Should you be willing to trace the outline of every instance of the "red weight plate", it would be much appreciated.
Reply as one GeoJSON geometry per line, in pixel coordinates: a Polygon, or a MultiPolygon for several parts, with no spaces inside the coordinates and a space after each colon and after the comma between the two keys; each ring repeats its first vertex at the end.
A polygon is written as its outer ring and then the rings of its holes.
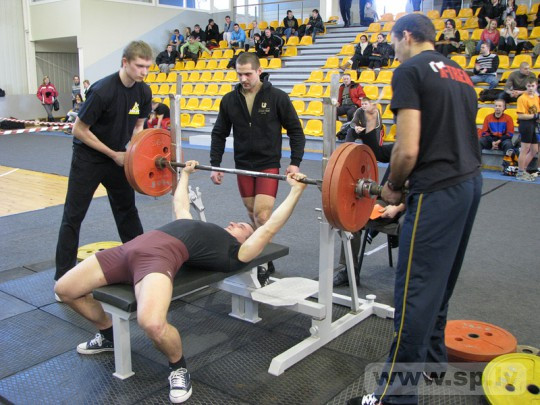
{"type": "Polygon", "coordinates": [[[358,198],[356,194],[356,185],[359,179],[365,179],[378,180],[378,169],[376,160],[370,148],[363,144],[345,143],[333,153],[328,163],[323,180],[323,207],[326,218],[333,227],[352,232],[362,229],[369,219],[376,201],[375,198],[358,198]]]}
{"type": "Polygon", "coordinates": [[[160,157],[164,157],[170,161],[171,149],[171,141],[169,132],[162,129],[149,129],[142,131],[133,138],[127,150],[127,165],[125,165],[126,177],[135,190],[141,193],[153,196],[161,196],[170,192],[172,186],[173,176],[170,170],[157,168],[155,164],[156,159],[160,157]]]}
{"type": "Polygon", "coordinates": [[[449,357],[452,361],[473,362],[488,362],[498,356],[515,352],[517,347],[517,340],[513,335],[504,329],[488,323],[471,320],[454,320],[447,323],[445,331],[445,343],[449,357]]]}

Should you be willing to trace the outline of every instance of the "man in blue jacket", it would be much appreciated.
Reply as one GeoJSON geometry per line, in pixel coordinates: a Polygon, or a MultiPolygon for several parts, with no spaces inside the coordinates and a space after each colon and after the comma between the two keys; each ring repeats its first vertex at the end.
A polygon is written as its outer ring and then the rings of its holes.
{"type": "Polygon", "coordinates": [[[238,24],[234,24],[234,30],[231,35],[231,38],[229,42],[230,47],[235,48],[243,48],[246,40],[246,36],[244,31],[242,30],[238,24]]]}

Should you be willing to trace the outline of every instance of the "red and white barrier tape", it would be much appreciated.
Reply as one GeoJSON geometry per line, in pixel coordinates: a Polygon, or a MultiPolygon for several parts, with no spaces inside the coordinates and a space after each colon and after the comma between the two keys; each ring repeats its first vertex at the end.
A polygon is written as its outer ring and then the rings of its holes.
{"type": "MultiPolygon", "coordinates": [[[[60,124],[57,122],[43,122],[35,120],[34,121],[26,120],[20,120],[12,118],[8,118],[0,117],[0,121],[8,121],[22,123],[35,125],[50,126],[57,126],[60,124]]],[[[67,123],[63,123],[60,125],[73,126],[73,123],[69,123],[65,122],[67,123]]]]}
{"type": "Polygon", "coordinates": [[[4,130],[0,130],[0,135],[5,135],[26,133],[30,133],[52,131],[56,131],[60,130],[71,129],[74,123],[68,123],[46,122],[21,120],[10,118],[4,118],[0,117],[0,121],[6,121],[22,123],[36,125],[45,125],[45,127],[37,127],[24,129],[4,130]]]}

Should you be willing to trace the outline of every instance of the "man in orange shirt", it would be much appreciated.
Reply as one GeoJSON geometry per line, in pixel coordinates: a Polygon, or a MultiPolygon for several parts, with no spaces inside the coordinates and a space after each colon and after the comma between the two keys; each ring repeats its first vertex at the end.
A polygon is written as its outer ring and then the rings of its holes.
{"type": "Polygon", "coordinates": [[[536,177],[526,172],[527,167],[531,161],[538,153],[538,142],[537,127],[540,116],[540,99],[536,92],[537,88],[537,80],[532,78],[527,80],[526,85],[526,92],[521,95],[517,101],[517,109],[519,128],[519,132],[521,136],[521,148],[518,163],[518,173],[515,178],[522,181],[534,182],[536,177]]]}

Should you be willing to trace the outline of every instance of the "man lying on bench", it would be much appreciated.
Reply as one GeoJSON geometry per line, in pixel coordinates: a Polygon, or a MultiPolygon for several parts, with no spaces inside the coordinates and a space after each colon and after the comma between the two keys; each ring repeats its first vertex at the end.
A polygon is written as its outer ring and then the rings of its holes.
{"type": "Polygon", "coordinates": [[[137,315],[138,323],[159,350],[168,357],[171,372],[169,376],[171,403],[183,403],[191,396],[192,390],[190,378],[183,355],[179,331],[167,322],[166,316],[171,302],[174,276],[183,264],[211,271],[228,272],[240,269],[260,254],[273,237],[286,223],[306,186],[298,181],[306,176],[300,173],[288,175],[287,181],[291,187],[289,194],[266,223],[255,231],[249,224],[232,222],[225,229],[213,224],[192,219],[189,209],[188,179],[197,162],[189,160],[183,170],[174,197],[174,207],[177,220],[152,231],[147,232],[121,246],[99,252],[83,261],[58,280],[54,290],[62,300],[80,314],[92,322],[100,330],[92,340],[78,345],[77,351],[82,354],[92,354],[108,351],[114,351],[112,322],[99,303],[90,295],[93,290],[108,284],[123,283],[133,284],[137,301],[137,315]]]}

